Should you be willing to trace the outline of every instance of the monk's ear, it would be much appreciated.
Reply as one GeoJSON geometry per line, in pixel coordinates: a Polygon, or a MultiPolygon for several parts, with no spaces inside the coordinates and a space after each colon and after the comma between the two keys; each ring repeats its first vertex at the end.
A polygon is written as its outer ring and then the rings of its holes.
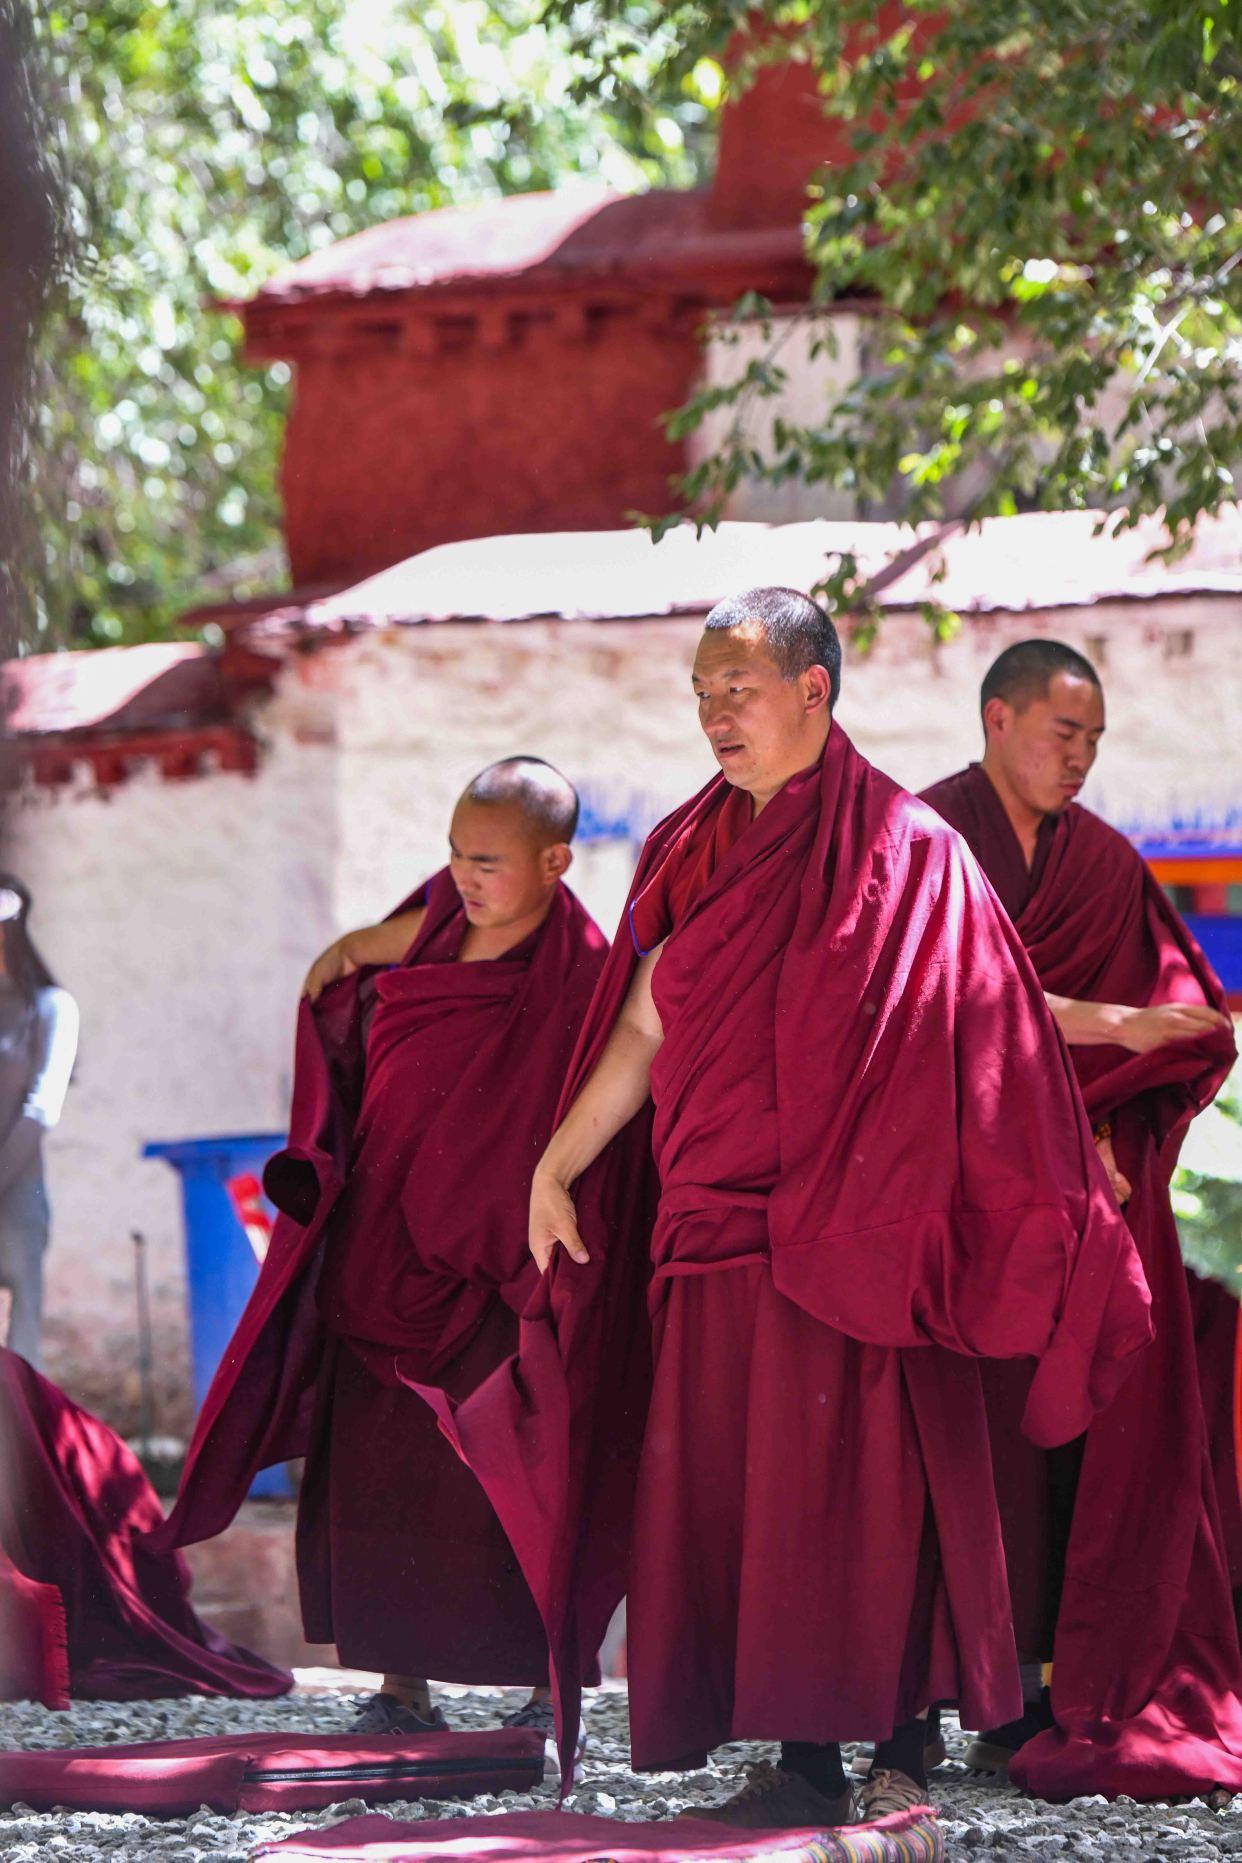
{"type": "Polygon", "coordinates": [[[829,707],[831,703],[831,681],[827,669],[815,663],[803,675],[804,693],[806,701],[806,710],[810,713],[829,707]]]}
{"type": "Polygon", "coordinates": [[[542,857],[544,878],[549,885],[562,878],[572,864],[573,856],[571,847],[566,843],[557,843],[544,848],[542,857]]]}
{"type": "Polygon", "coordinates": [[[986,738],[1004,735],[1009,722],[1012,710],[1008,702],[998,696],[992,696],[984,705],[982,715],[986,738]]]}

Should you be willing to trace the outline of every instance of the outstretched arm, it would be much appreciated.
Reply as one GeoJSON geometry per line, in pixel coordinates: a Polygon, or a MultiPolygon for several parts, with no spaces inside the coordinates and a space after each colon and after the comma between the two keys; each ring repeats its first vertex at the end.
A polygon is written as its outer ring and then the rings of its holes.
{"type": "Polygon", "coordinates": [[[1046,1000],[1066,1040],[1071,1046],[1116,1045],[1141,1055],[1174,1042],[1199,1038],[1222,1026],[1231,1027],[1228,1017],[1208,1005],[1169,1003],[1144,1008],[1079,1001],[1045,992],[1046,1000]]]}
{"type": "Polygon", "coordinates": [[[528,1244],[541,1272],[545,1271],[559,1244],[577,1262],[584,1263],[590,1259],[579,1234],[570,1187],[642,1106],[649,1095],[651,1065],[664,1037],[651,992],[651,979],[659,953],[659,947],[640,962],[616,1024],[596,1066],[552,1138],[533,1176],[528,1244]]]}
{"type": "Polygon", "coordinates": [[[314,1001],[328,985],[366,965],[388,965],[400,962],[413,943],[424,916],[425,908],[419,907],[376,924],[347,933],[333,942],[315,961],[305,979],[302,993],[314,1001]]]}

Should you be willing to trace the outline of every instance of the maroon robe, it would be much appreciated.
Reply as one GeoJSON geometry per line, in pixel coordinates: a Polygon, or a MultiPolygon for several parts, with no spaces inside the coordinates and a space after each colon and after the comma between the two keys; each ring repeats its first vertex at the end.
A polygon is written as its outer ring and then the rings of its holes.
{"type": "Polygon", "coordinates": [[[198,1617],[189,1601],[189,1576],[183,1560],[174,1553],[152,1553],[142,1540],[163,1518],[159,1501],[137,1458],[104,1423],[83,1410],[17,1355],[0,1348],[0,1699],[36,1697],[52,1708],[67,1708],[71,1699],[135,1699],[194,1694],[258,1698],[282,1695],[293,1685],[290,1674],[230,1642],[198,1617]]]}
{"type": "Polygon", "coordinates": [[[217,1531],[233,1513],[256,1466],[302,1453],[308,1457],[299,1503],[298,1560],[307,1638],[334,1642],[347,1665],[464,1681],[532,1684],[546,1678],[546,1637],[511,1548],[478,1485],[445,1443],[413,1384],[465,1395],[515,1348],[518,1312],[536,1280],[525,1237],[530,1175],[551,1130],[556,1098],[605,952],[603,939],[576,898],[561,886],[541,927],[519,947],[493,962],[455,962],[467,927],[455,886],[444,872],[409,903],[427,905],[419,936],[400,966],[333,985],[314,1007],[302,1005],[291,1144],[268,1168],[266,1183],[283,1214],[254,1294],[203,1408],[171,1529],[179,1544],[217,1531]]]}
{"type": "MultiPolygon", "coordinates": [[[[1089,1117],[1110,1120],[1117,1164],[1133,1188],[1125,1211],[1152,1293],[1157,1342],[1086,1435],[1054,1645],[1052,1696],[1058,1727],[1025,1746],[1012,1777],[1044,1797],[1063,1798],[1097,1792],[1157,1798],[1223,1784],[1242,1789],[1242,1678],[1226,1554],[1197,1369],[1194,1323],[1167,1184],[1192,1115],[1213,1098],[1235,1057],[1233,1038],[1224,1030],[1140,1056],[1105,1044],[1071,1050],[1089,1117]]],[[[1225,1003],[1219,982],[1137,853],[1123,836],[1077,804],[1045,820],[1030,872],[998,795],[979,765],[926,791],[926,798],[964,835],[1011,915],[1045,990],[1074,999],[1142,1006],[1157,1002],[1225,1003]]],[[[1047,1492],[1041,1469],[1012,1429],[1022,1373],[995,1367],[988,1380],[1008,1545],[1019,1591],[1034,1596],[1031,1550],[1045,1544],[1047,1492]]],[[[1238,1505],[1227,1434],[1221,1457],[1227,1472],[1221,1496],[1236,1519],[1238,1505]]],[[[1228,1295],[1204,1289],[1197,1298],[1207,1326],[1228,1295]]],[[[1225,1376],[1231,1376],[1225,1327],[1225,1376]]]]}
{"type": "Polygon", "coordinates": [[[1045,1444],[1075,1436],[1149,1341],[1148,1300],[1131,1241],[1109,1195],[1060,1041],[1021,947],[960,840],[859,756],[836,725],[820,764],[790,784],[729,846],[717,819],[740,804],[721,777],[652,833],[630,898],[631,931],[614,944],[566,1090],[566,1105],[597,1062],[627,993],[638,953],[669,933],[652,983],[665,1034],[652,1074],[659,1208],[653,1224],[642,1114],[583,1175],[574,1192],[590,1265],[558,1256],[524,1316],[519,1354],[462,1406],[439,1400],[442,1418],[496,1503],[548,1624],[568,1778],[581,1662],[630,1576],[629,1670],[635,1764],[686,1764],[727,1738],[882,1736],[938,1693],[958,1691],[1008,1717],[1020,1700],[978,1374],[967,1354],[1040,1356],[1026,1423],[1045,1444]],[[703,874],[697,899],[676,884],[678,866],[703,874]],[[640,1298],[649,1275],[653,1329],[640,1298]]]}

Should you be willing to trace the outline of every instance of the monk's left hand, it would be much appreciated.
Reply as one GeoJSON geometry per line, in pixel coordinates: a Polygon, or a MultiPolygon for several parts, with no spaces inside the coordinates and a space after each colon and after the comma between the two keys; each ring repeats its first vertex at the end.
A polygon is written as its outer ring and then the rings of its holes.
{"type": "Polygon", "coordinates": [[[1131,1196],[1132,1186],[1118,1167],[1113,1150],[1111,1138],[1106,1135],[1095,1139],[1096,1147],[1109,1178],[1110,1183],[1119,1205],[1124,1206],[1131,1196]]]}

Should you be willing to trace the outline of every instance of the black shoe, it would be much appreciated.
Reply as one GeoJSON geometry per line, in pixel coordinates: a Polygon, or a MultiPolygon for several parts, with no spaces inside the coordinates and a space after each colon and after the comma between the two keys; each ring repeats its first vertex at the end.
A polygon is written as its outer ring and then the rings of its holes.
{"type": "MultiPolygon", "coordinates": [[[[941,1728],[940,1710],[937,1706],[929,1710],[926,1725],[926,1739],[924,1753],[924,1766],[927,1773],[945,1764],[948,1756],[941,1728]]],[[[854,1778],[865,1779],[870,1776],[874,1763],[874,1747],[870,1753],[861,1753],[856,1756],[851,1768],[854,1778]]]]}
{"type": "Polygon", "coordinates": [[[1044,1687],[1038,1700],[1028,1703],[1021,1718],[997,1728],[985,1731],[971,1739],[964,1756],[965,1763],[970,1769],[996,1774],[1007,1774],[1011,1759],[1030,1739],[1056,1725],[1050,1702],[1050,1690],[1044,1687]]]}
{"type": "Polygon", "coordinates": [[[449,1723],[440,1708],[433,1708],[429,1719],[424,1717],[392,1695],[379,1691],[364,1704],[348,1731],[353,1734],[405,1737],[414,1735],[450,1731],[449,1723]]]}

